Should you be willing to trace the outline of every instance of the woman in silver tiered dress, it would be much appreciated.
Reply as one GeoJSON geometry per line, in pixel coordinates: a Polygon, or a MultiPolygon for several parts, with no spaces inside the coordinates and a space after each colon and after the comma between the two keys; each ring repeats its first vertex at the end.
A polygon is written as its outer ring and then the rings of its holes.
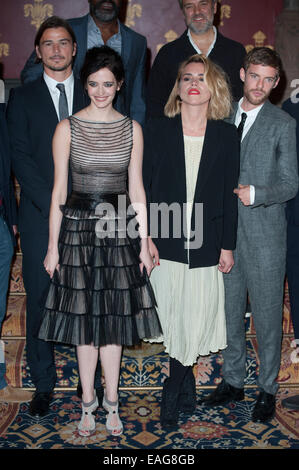
{"type": "Polygon", "coordinates": [[[157,301],[163,336],[152,341],[163,341],[166,351],[170,357],[170,377],[164,381],[161,408],[161,425],[167,429],[176,428],[180,411],[192,413],[196,405],[196,390],[192,367],[199,355],[205,355],[226,348],[226,324],[225,319],[223,274],[230,271],[234,263],[232,251],[235,247],[237,223],[237,199],[233,192],[238,183],[239,147],[236,128],[222,120],[230,114],[231,100],[229,89],[223,71],[203,55],[194,55],[181,65],[176,82],[165,108],[165,116],[148,122],[145,131],[144,182],[150,209],[150,251],[158,265],[152,273],[151,280],[157,301]],[[157,206],[162,210],[162,217],[157,217],[157,206]]]}
{"type": "Polygon", "coordinates": [[[55,179],[50,212],[50,229],[48,250],[44,265],[51,278],[51,282],[42,323],[39,332],[39,338],[76,345],[80,378],[82,385],[82,418],[78,428],[80,436],[89,436],[95,432],[95,418],[93,413],[98,405],[94,389],[94,377],[99,353],[104,372],[106,387],[102,405],[108,412],[106,424],[107,431],[116,436],[122,433],[123,427],[118,414],[118,387],[122,345],[135,345],[143,338],[156,336],[161,330],[155,307],[155,299],[148,279],[154,264],[148,249],[146,206],[142,177],[143,136],[139,124],[122,115],[113,108],[113,100],[124,79],[124,71],[120,56],[107,46],[88,50],[81,73],[81,77],[91,101],[89,105],[78,113],[58,124],[53,141],[53,151],[55,167],[55,179]],[[72,194],[67,198],[67,186],[69,161],[72,179],[72,194]]]}

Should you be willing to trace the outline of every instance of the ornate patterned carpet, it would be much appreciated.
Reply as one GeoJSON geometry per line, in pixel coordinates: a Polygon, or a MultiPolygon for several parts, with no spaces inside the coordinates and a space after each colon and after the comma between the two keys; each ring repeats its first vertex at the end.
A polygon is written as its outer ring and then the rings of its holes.
{"type": "MultiPolygon", "coordinates": [[[[56,392],[52,403],[50,414],[43,418],[37,419],[30,416],[28,412],[28,404],[23,404],[17,409],[7,409],[7,414],[11,413],[12,422],[0,440],[0,448],[61,449],[77,448],[118,449],[249,449],[299,449],[299,436],[294,417],[294,423],[290,427],[290,420],[279,406],[276,418],[266,425],[253,423],[250,419],[252,409],[255,398],[255,390],[248,389],[246,393],[246,400],[236,405],[232,405],[218,410],[214,409],[209,410],[199,407],[189,419],[182,414],[179,423],[179,429],[175,432],[168,433],[161,430],[159,422],[159,409],[160,391],[121,391],[121,417],[123,421],[125,432],[120,438],[110,437],[105,430],[105,416],[102,409],[98,409],[96,434],[87,439],[79,436],[76,425],[80,418],[80,401],[73,392],[56,392]]],[[[286,393],[280,392],[279,400],[286,393]]]]}
{"type": "MultiPolygon", "coordinates": [[[[256,375],[258,371],[257,348],[253,320],[247,318],[247,366],[246,397],[244,401],[217,409],[208,409],[198,406],[195,413],[189,418],[181,414],[178,431],[168,433],[162,430],[159,423],[159,402],[161,398],[161,386],[168,373],[168,358],[162,345],[142,343],[140,347],[126,348],[123,357],[120,382],[121,414],[125,431],[120,438],[110,437],[106,432],[104,411],[100,407],[97,413],[97,433],[90,438],[82,438],[77,434],[76,424],[80,418],[80,402],[75,393],[78,378],[78,374],[74,348],[61,345],[56,346],[57,385],[51,407],[51,412],[45,418],[34,418],[29,415],[27,403],[21,405],[0,403],[0,449],[7,449],[190,449],[299,449],[299,412],[286,410],[281,405],[281,400],[287,396],[299,393],[299,359],[292,344],[293,335],[289,312],[288,294],[286,286],[284,313],[284,332],[281,367],[278,380],[280,384],[276,417],[268,424],[256,424],[251,421],[251,413],[257,392],[256,385],[256,375]]],[[[26,361],[25,330],[26,299],[21,274],[21,255],[18,254],[13,265],[7,314],[2,333],[5,346],[7,366],[7,378],[12,385],[33,388],[26,361]]],[[[198,390],[198,397],[208,393],[219,381],[223,355],[220,353],[200,358],[194,369],[198,390]]]]}

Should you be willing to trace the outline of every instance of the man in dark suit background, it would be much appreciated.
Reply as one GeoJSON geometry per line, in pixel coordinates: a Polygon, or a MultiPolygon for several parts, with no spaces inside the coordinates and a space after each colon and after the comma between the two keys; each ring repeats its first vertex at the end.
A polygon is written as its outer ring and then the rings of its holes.
{"type": "MultiPolygon", "coordinates": [[[[13,250],[15,243],[16,221],[16,204],[11,177],[11,166],[8,135],[5,114],[4,91],[4,84],[0,79],[0,335],[3,321],[5,317],[8,286],[11,261],[13,254],[13,250]]],[[[6,369],[5,361],[4,342],[0,340],[0,402],[21,402],[30,401],[32,396],[30,392],[13,387],[8,384],[5,377],[6,369]]]]}
{"type": "MultiPolygon", "coordinates": [[[[147,49],[147,45],[146,38],[127,27],[118,20],[119,13],[122,5],[122,0],[89,0],[90,8],[89,14],[79,18],[75,18],[67,20],[75,33],[77,45],[77,53],[73,67],[74,75],[78,78],[84,60],[87,49],[105,44],[116,50],[121,55],[125,69],[125,81],[116,99],[115,108],[121,113],[130,117],[143,125],[145,118],[145,68],[147,49]]],[[[21,74],[22,83],[26,83],[35,79],[42,74],[42,67],[35,63],[36,53],[33,52],[27,62],[21,74]]]]}
{"type": "Polygon", "coordinates": [[[239,43],[221,35],[213,25],[214,17],[217,10],[217,0],[178,0],[181,9],[186,21],[187,29],[179,38],[163,46],[157,55],[154,62],[150,73],[147,92],[147,117],[158,117],[164,115],[164,107],[168,99],[175,82],[180,63],[197,53],[206,55],[213,61],[223,68],[229,78],[234,98],[238,100],[241,98],[243,90],[239,74],[246,52],[244,47],[239,43]]]}
{"type": "MultiPolygon", "coordinates": [[[[295,197],[287,203],[286,213],[287,217],[287,262],[286,266],[291,310],[291,315],[294,331],[294,340],[295,354],[298,353],[299,347],[299,191],[295,197]]],[[[289,99],[284,102],[282,108],[295,119],[297,123],[296,132],[297,149],[298,169],[299,167],[299,101],[289,99]]],[[[295,410],[299,410],[299,394],[285,399],[282,402],[283,406],[295,410]]]]}
{"type": "Polygon", "coordinates": [[[27,358],[32,380],[36,388],[30,407],[30,414],[44,416],[48,411],[56,379],[53,344],[37,339],[36,334],[40,323],[43,305],[49,284],[49,276],[43,266],[48,244],[48,221],[54,175],[54,167],[52,153],[52,139],[57,123],[62,119],[84,107],[86,98],[80,81],[73,77],[72,64],[76,51],[76,45],[74,33],[67,22],[57,17],[51,17],[42,24],[36,35],[36,54],[42,63],[43,75],[34,81],[12,90],[9,98],[7,114],[13,170],[21,187],[21,192],[18,222],[23,256],[23,278],[27,296],[26,337],[27,358]]]}

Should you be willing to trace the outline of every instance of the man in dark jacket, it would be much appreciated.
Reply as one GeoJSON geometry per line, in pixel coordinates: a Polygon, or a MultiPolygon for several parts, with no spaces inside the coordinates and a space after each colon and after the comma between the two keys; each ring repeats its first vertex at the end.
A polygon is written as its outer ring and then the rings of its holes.
{"type": "Polygon", "coordinates": [[[80,81],[73,76],[72,64],[76,51],[76,40],[73,30],[66,21],[57,17],[50,17],[40,27],[35,37],[37,55],[42,62],[43,74],[34,81],[12,90],[9,98],[7,114],[11,149],[12,167],[21,188],[20,204],[18,221],[23,257],[23,278],[27,296],[26,317],[26,337],[27,359],[31,375],[36,391],[30,405],[30,414],[42,416],[48,413],[53,390],[56,382],[56,372],[53,343],[37,339],[37,333],[50,281],[49,274],[44,270],[43,262],[47,252],[49,232],[49,214],[54,175],[54,165],[52,151],[52,140],[55,129],[59,121],[83,108],[86,104],[86,98],[80,81]]]}
{"type": "MultiPolygon", "coordinates": [[[[291,311],[291,315],[294,331],[294,356],[299,350],[299,191],[294,199],[288,201],[286,210],[287,218],[287,274],[291,311]]],[[[289,99],[283,103],[282,109],[289,113],[297,122],[296,134],[297,146],[298,169],[299,167],[299,103],[295,97],[293,100],[289,99]]],[[[295,410],[299,410],[299,394],[285,399],[282,402],[283,406],[295,410]]]]}
{"type": "Polygon", "coordinates": [[[231,85],[233,97],[237,101],[242,97],[243,89],[239,74],[246,52],[244,47],[239,43],[221,35],[213,25],[214,18],[217,8],[217,0],[178,0],[186,21],[187,29],[179,38],[163,46],[160,50],[156,57],[152,67],[149,79],[147,94],[147,117],[158,117],[164,115],[164,108],[175,82],[179,66],[184,61],[196,53],[203,54],[223,68],[227,75],[231,85]]]}
{"type": "MultiPolygon", "coordinates": [[[[125,70],[125,81],[116,99],[115,106],[119,112],[130,117],[143,125],[145,118],[145,68],[147,52],[147,43],[145,37],[124,25],[118,19],[120,8],[121,10],[122,0],[89,0],[90,8],[90,13],[82,17],[67,20],[75,33],[77,45],[77,53],[74,60],[73,69],[74,75],[78,77],[85,58],[86,51],[90,48],[96,46],[100,46],[105,44],[114,49],[121,55],[125,70]]],[[[35,63],[36,55],[33,51],[21,73],[22,82],[26,83],[35,79],[42,74],[42,69],[41,65],[35,63]]]]}
{"type": "MultiPolygon", "coordinates": [[[[16,221],[16,204],[11,177],[11,168],[9,146],[7,129],[5,117],[4,92],[0,99],[0,333],[6,310],[6,302],[11,262],[15,243],[16,221]]],[[[0,340],[0,402],[23,402],[31,400],[31,393],[8,385],[5,376],[6,370],[4,348],[4,342],[0,340]]],[[[2,90],[5,88],[1,86],[2,90]]]]}

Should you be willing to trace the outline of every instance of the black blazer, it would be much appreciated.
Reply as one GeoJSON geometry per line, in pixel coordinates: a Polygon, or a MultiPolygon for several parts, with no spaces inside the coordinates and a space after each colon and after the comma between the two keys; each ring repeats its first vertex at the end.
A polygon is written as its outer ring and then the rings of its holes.
{"type": "MultiPolygon", "coordinates": [[[[179,38],[163,46],[160,50],[155,59],[150,72],[147,88],[147,117],[162,117],[164,114],[164,107],[174,86],[180,64],[191,56],[197,53],[188,38],[186,30],[179,38]]],[[[237,102],[243,95],[243,84],[240,78],[240,69],[243,65],[244,60],[246,53],[244,46],[237,42],[225,37],[218,31],[216,42],[208,58],[218,64],[226,73],[229,79],[231,85],[233,97],[237,102]]]]}
{"type": "MultiPolygon", "coordinates": [[[[218,265],[221,248],[231,250],[235,249],[236,241],[237,219],[237,197],[233,193],[233,189],[238,186],[239,164],[239,146],[236,127],[223,121],[209,120],[207,126],[197,180],[194,199],[194,203],[203,203],[203,243],[201,248],[190,250],[190,268],[218,265]]],[[[186,186],[184,145],[181,116],[177,114],[176,118],[157,118],[148,121],[145,131],[145,143],[143,173],[144,183],[147,197],[149,221],[150,226],[149,233],[153,235],[154,222],[150,216],[150,203],[165,203],[169,205],[175,202],[183,209],[183,205],[186,201],[186,186]]],[[[188,264],[184,235],[177,239],[171,228],[169,238],[161,238],[161,220],[159,220],[157,236],[153,236],[153,240],[156,244],[161,258],[188,264]]],[[[191,223],[191,229],[195,230],[195,208],[193,203],[191,223]]],[[[184,223],[182,216],[181,221],[181,231],[184,223]]]]}
{"type": "Polygon", "coordinates": [[[11,164],[9,142],[6,119],[5,114],[5,104],[1,103],[0,106],[0,179],[1,177],[0,185],[0,189],[3,199],[4,213],[3,215],[6,222],[10,231],[13,240],[15,243],[15,238],[13,234],[12,226],[17,224],[16,202],[11,176],[11,164]]]}
{"type": "MultiPolygon", "coordinates": [[[[15,89],[11,90],[7,111],[7,118],[10,140],[13,171],[21,187],[21,192],[19,212],[19,232],[27,232],[38,231],[44,233],[48,231],[48,221],[54,177],[54,165],[52,153],[52,138],[58,122],[57,114],[48,88],[43,78],[39,78],[35,81],[15,89]]],[[[79,80],[75,79],[73,106],[73,113],[77,112],[86,105],[86,96],[79,80]]]]}

